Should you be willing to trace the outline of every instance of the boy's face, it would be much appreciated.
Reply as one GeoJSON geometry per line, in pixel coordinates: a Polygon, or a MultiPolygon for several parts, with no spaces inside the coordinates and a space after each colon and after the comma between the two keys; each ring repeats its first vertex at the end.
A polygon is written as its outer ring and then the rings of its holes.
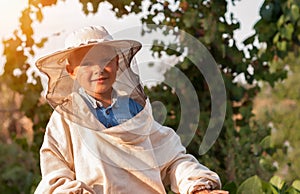
{"type": "Polygon", "coordinates": [[[110,47],[106,46],[97,46],[89,50],[81,50],[81,52],[76,52],[72,53],[68,59],[69,64],[67,66],[67,70],[72,78],[77,80],[79,84],[83,87],[88,94],[96,98],[101,99],[103,95],[111,95],[112,90],[112,86],[115,81],[116,77],[116,73],[118,69],[118,57],[116,54],[115,50],[110,47]]]}

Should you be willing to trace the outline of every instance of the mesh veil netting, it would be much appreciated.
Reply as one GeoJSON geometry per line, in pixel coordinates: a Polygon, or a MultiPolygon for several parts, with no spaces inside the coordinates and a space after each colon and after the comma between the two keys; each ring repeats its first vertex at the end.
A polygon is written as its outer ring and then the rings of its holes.
{"type": "Polygon", "coordinates": [[[82,104],[77,104],[71,103],[74,97],[74,93],[78,93],[80,86],[77,82],[70,77],[66,69],[67,58],[73,53],[85,49],[90,53],[97,51],[98,47],[102,47],[104,46],[113,48],[118,56],[118,69],[115,83],[113,85],[113,89],[120,95],[128,96],[143,106],[146,104],[146,98],[138,73],[138,68],[134,55],[141,49],[141,45],[139,42],[130,40],[117,40],[113,41],[110,41],[98,43],[94,43],[63,51],[60,51],[40,59],[36,64],[39,70],[48,76],[48,86],[46,96],[46,98],[52,107],[64,115],[67,115],[72,121],[82,125],[84,122],[78,113],[79,109],[86,107],[82,104]]]}

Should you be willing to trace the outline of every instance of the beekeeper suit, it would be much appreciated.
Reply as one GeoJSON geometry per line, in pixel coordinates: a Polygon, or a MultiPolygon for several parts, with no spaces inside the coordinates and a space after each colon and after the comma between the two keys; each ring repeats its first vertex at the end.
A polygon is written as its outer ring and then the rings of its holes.
{"type": "MultiPolygon", "coordinates": [[[[36,194],[55,193],[66,193],[129,194],[133,193],[154,194],[161,194],[166,193],[165,186],[170,184],[173,192],[185,194],[204,189],[219,189],[221,185],[218,175],[201,164],[191,154],[186,154],[186,150],[181,144],[179,136],[170,128],[157,123],[152,117],[151,106],[141,86],[134,56],[141,48],[141,43],[133,40],[114,40],[103,27],[91,26],[73,32],[66,40],[66,49],[54,53],[37,60],[37,68],[48,76],[47,100],[54,109],[53,113],[46,128],[44,139],[40,152],[40,160],[42,179],[35,192],[36,194]],[[88,94],[76,79],[72,79],[66,67],[69,62],[68,57],[75,53],[84,50],[88,53],[100,53],[95,47],[106,47],[113,48],[117,58],[118,66],[115,81],[112,87],[112,104],[108,107],[113,113],[114,125],[103,124],[97,112],[101,103],[88,94]],[[128,114],[132,109],[136,110],[134,114],[128,114]]],[[[105,83],[104,79],[99,79],[97,83],[105,83]]]]}

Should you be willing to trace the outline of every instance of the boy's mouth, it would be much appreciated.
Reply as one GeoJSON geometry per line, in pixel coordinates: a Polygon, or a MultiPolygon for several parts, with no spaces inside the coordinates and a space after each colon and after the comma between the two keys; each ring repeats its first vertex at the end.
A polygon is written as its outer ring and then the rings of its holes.
{"type": "Polygon", "coordinates": [[[91,81],[98,82],[102,82],[106,80],[107,79],[109,78],[105,77],[100,77],[95,79],[94,79],[91,81]]]}

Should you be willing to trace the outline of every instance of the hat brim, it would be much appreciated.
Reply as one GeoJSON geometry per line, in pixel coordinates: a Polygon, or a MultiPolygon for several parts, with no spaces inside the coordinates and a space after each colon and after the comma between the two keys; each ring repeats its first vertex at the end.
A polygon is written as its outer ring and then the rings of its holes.
{"type": "Polygon", "coordinates": [[[90,43],[85,45],[81,45],[77,47],[67,49],[59,51],[56,52],[42,57],[36,61],[36,65],[39,70],[43,72],[45,71],[45,68],[56,68],[51,65],[52,63],[53,65],[53,61],[57,61],[57,65],[59,65],[58,67],[61,67],[60,64],[62,64],[62,61],[66,59],[66,58],[70,53],[78,51],[82,49],[85,49],[89,47],[91,48],[97,45],[109,46],[121,51],[127,50],[131,50],[133,55],[137,54],[136,53],[142,46],[140,42],[133,40],[113,40],[111,41],[107,41],[90,43]]]}

